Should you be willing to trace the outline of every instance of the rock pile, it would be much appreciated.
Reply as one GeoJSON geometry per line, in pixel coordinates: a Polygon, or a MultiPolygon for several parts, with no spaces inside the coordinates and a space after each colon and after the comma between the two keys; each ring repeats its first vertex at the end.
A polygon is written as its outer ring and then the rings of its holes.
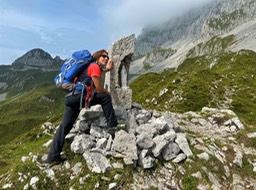
{"type": "Polygon", "coordinates": [[[75,153],[83,154],[89,168],[93,171],[99,173],[103,173],[112,166],[107,158],[110,155],[119,158],[123,158],[124,163],[128,165],[141,166],[145,169],[152,168],[158,160],[169,161],[171,160],[176,163],[180,162],[193,154],[189,147],[185,134],[180,132],[179,126],[172,121],[168,113],[162,113],[155,111],[144,110],[134,103],[133,108],[129,110],[120,107],[116,109],[116,114],[119,122],[126,123],[126,129],[121,129],[115,132],[114,138],[108,132],[108,130],[103,113],[99,107],[93,108],[93,110],[82,110],[78,120],[73,129],[67,137],[69,139],[73,139],[71,146],[71,150],[75,153]]]}
{"type": "MultiPolygon", "coordinates": [[[[204,108],[199,112],[173,113],[174,112],[160,112],[153,110],[144,110],[138,104],[132,103],[132,109],[127,110],[120,107],[115,109],[118,121],[127,124],[127,129],[116,131],[114,136],[109,134],[106,125],[105,119],[100,107],[96,106],[88,110],[82,110],[78,120],[71,131],[67,136],[67,140],[71,141],[71,150],[76,154],[82,154],[87,164],[87,168],[96,173],[104,173],[110,169],[124,169],[124,164],[133,165],[135,169],[133,175],[134,181],[128,186],[132,189],[149,189],[153,187],[164,190],[171,189],[183,189],[183,179],[187,177],[198,180],[197,189],[255,189],[256,185],[256,180],[254,176],[244,176],[240,169],[247,168],[247,172],[252,173],[256,173],[256,151],[251,147],[246,147],[243,143],[239,144],[236,138],[236,133],[245,127],[234,112],[224,109],[204,108]],[[152,168],[152,175],[145,175],[149,168],[152,168]],[[159,167],[152,167],[158,162],[164,163],[159,167]],[[178,163],[182,160],[188,168],[183,167],[184,165],[178,163]],[[113,157],[122,158],[123,162],[118,159],[112,159],[113,157]],[[181,174],[183,178],[177,177],[177,173],[181,174]]],[[[42,162],[46,161],[47,155],[36,155],[31,152],[27,155],[21,157],[22,163],[27,164],[36,163],[36,166],[53,182],[59,187],[59,182],[58,175],[69,172],[66,174],[71,181],[79,180],[79,185],[83,186],[93,174],[83,173],[83,162],[75,162],[68,160],[61,165],[48,169],[42,162]]],[[[27,189],[31,188],[36,189],[44,182],[40,173],[26,173],[19,171],[17,181],[23,184],[23,189],[27,189]]],[[[56,128],[48,122],[41,126],[42,132],[36,137],[39,138],[44,134],[52,136],[56,128]]],[[[104,177],[100,178],[108,183],[108,189],[115,189],[118,185],[115,179],[120,179],[120,174],[116,174],[112,179],[104,177]]],[[[2,189],[9,189],[13,188],[14,182],[10,180],[9,172],[2,177],[5,181],[2,189]]],[[[244,135],[251,139],[255,138],[255,131],[244,135]]],[[[42,145],[49,148],[51,140],[42,145]]],[[[95,185],[95,190],[101,186],[98,181],[95,185]]]]}

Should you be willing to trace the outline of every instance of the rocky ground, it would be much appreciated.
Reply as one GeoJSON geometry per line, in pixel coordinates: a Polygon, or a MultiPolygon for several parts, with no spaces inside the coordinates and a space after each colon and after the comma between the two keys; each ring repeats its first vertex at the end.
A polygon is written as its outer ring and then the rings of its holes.
{"type": "MultiPolygon", "coordinates": [[[[35,163],[38,169],[45,174],[46,178],[59,187],[59,174],[68,171],[69,180],[77,180],[78,184],[69,187],[69,189],[80,189],[76,187],[84,188],[88,180],[94,174],[102,174],[106,173],[110,170],[123,170],[128,166],[132,166],[133,170],[132,175],[132,181],[128,184],[120,184],[119,182],[122,175],[116,174],[112,177],[101,177],[108,185],[107,189],[121,189],[126,188],[139,190],[137,189],[198,189],[202,190],[213,189],[256,189],[256,148],[248,146],[256,137],[256,132],[249,132],[241,135],[243,131],[246,131],[244,126],[235,113],[230,110],[222,110],[210,108],[204,108],[199,112],[189,112],[181,114],[169,112],[161,112],[142,109],[138,104],[133,104],[132,110],[127,110],[120,108],[116,109],[116,114],[120,122],[126,123],[127,127],[116,131],[114,135],[111,135],[106,127],[106,123],[102,112],[100,108],[96,107],[90,110],[83,110],[80,115],[78,120],[70,133],[67,137],[67,141],[71,142],[70,147],[73,154],[78,154],[82,155],[91,174],[83,174],[84,163],[71,160],[67,160],[62,164],[49,169],[45,163],[48,154],[40,155],[31,153],[22,157],[21,162],[26,163],[30,162],[35,163]],[[115,158],[114,161],[110,158],[115,158]]],[[[48,181],[32,173],[26,173],[18,172],[18,180],[23,185],[22,189],[38,189],[38,185],[48,181]]],[[[12,189],[14,183],[8,173],[0,177],[6,183],[1,187],[4,189],[12,189]]],[[[48,122],[41,126],[44,134],[52,136],[55,130],[54,126],[48,122]]],[[[101,189],[101,182],[94,183],[94,189],[101,189]]],[[[51,140],[41,146],[49,147],[51,140]]]]}

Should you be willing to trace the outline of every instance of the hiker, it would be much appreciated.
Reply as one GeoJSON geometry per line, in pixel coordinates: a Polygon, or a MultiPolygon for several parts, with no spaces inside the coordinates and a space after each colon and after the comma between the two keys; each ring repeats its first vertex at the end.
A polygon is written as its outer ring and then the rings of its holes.
{"type": "MultiPolygon", "coordinates": [[[[107,128],[114,129],[120,125],[121,126],[123,124],[118,124],[113,107],[111,98],[111,94],[102,86],[101,79],[101,75],[111,70],[113,65],[111,60],[109,60],[108,53],[106,50],[103,49],[98,51],[93,54],[93,62],[86,68],[82,72],[78,77],[78,81],[85,81],[85,79],[90,79],[93,83],[93,87],[97,91],[88,99],[91,99],[90,102],[86,102],[87,96],[93,92],[84,92],[86,98],[82,98],[82,104],[84,108],[85,103],[89,103],[89,107],[97,104],[101,104],[107,123],[107,128]]],[[[75,90],[66,95],[65,102],[65,110],[63,118],[59,127],[56,132],[54,136],[48,156],[49,167],[54,167],[52,166],[59,164],[66,159],[61,158],[60,154],[62,150],[65,138],[65,137],[70,131],[80,112],[80,107],[81,91],[75,90]]]]}

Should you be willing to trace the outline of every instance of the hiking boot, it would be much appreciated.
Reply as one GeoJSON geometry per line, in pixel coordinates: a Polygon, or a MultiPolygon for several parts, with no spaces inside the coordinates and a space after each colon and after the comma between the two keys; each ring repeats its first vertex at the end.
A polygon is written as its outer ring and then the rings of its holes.
{"type": "Polygon", "coordinates": [[[68,159],[65,158],[60,158],[60,160],[53,161],[49,164],[48,168],[51,168],[62,163],[68,159]]]}
{"type": "Polygon", "coordinates": [[[123,124],[119,123],[121,124],[117,124],[115,127],[119,129],[125,129],[126,125],[122,123],[123,124]]]}

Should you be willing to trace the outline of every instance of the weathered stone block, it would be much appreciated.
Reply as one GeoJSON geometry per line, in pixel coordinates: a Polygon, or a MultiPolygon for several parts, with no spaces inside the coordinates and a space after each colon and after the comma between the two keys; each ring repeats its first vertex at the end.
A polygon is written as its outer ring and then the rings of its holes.
{"type": "Polygon", "coordinates": [[[129,88],[128,83],[128,77],[131,60],[134,52],[135,36],[134,34],[127,37],[122,38],[119,40],[113,43],[109,52],[110,57],[113,62],[113,67],[111,71],[107,73],[106,73],[104,86],[110,93],[111,91],[113,105],[114,107],[119,106],[121,106],[127,109],[131,109],[132,95],[132,90],[129,88]]]}

